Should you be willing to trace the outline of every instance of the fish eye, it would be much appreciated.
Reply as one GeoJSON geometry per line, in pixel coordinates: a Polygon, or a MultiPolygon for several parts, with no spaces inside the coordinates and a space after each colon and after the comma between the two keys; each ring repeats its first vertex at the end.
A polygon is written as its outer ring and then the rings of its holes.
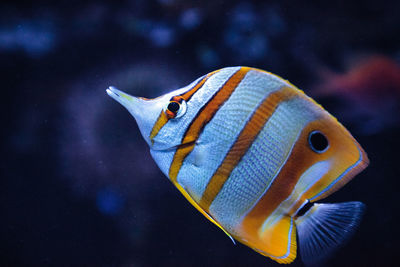
{"type": "Polygon", "coordinates": [[[168,110],[174,113],[178,112],[179,108],[180,108],[180,104],[176,102],[170,102],[167,107],[168,110]]]}
{"type": "Polygon", "coordinates": [[[314,152],[321,153],[325,152],[328,149],[329,145],[328,138],[327,140],[326,136],[319,131],[312,131],[309,135],[308,142],[310,146],[310,147],[314,152]]]}
{"type": "Polygon", "coordinates": [[[179,96],[174,96],[176,97],[172,97],[165,109],[165,112],[168,118],[179,118],[183,116],[185,114],[187,107],[186,101],[181,97],[179,96]]]}

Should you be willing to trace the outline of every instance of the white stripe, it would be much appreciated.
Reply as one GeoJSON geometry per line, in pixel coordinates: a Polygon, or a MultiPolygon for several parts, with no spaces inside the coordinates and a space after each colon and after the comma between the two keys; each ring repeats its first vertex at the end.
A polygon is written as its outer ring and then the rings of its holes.
{"type": "Polygon", "coordinates": [[[283,201],[265,221],[262,226],[260,231],[263,232],[265,231],[279,221],[283,216],[289,212],[300,199],[303,193],[307,191],[325,175],[330,169],[332,163],[328,160],[324,161],[318,162],[308,168],[301,176],[298,181],[296,185],[287,199],[283,201]]]}
{"type": "Polygon", "coordinates": [[[347,169],[338,177],[325,188],[320,192],[314,196],[310,198],[310,201],[312,201],[316,198],[330,189],[347,174],[354,168],[360,164],[363,159],[362,157],[362,153],[359,147],[357,145],[357,149],[359,153],[359,158],[356,163],[355,163],[352,165],[347,169]]]}
{"type": "Polygon", "coordinates": [[[178,175],[178,181],[190,194],[196,201],[200,201],[208,182],[224,159],[229,150],[234,143],[237,137],[249,119],[254,110],[263,100],[269,93],[279,90],[283,85],[287,85],[284,81],[274,76],[254,70],[250,70],[226,102],[221,106],[212,119],[206,126],[200,136],[193,150],[188,156],[184,162],[178,175]]]}
{"type": "Polygon", "coordinates": [[[294,98],[280,104],[270,118],[245,155],[232,172],[230,177],[226,182],[210,207],[210,212],[226,229],[235,233],[235,229],[241,222],[247,214],[258,202],[268,189],[274,178],[278,175],[280,170],[284,165],[288,157],[302,130],[310,121],[315,120],[316,114],[303,107],[310,104],[302,98],[294,98]]]}
{"type": "MultiPolygon", "coordinates": [[[[187,112],[180,118],[169,120],[162,128],[154,139],[155,143],[155,146],[159,146],[158,142],[162,143],[162,146],[166,148],[171,147],[172,149],[156,151],[151,150],[151,155],[163,173],[168,177],[169,168],[173,160],[173,157],[176,150],[174,147],[180,145],[183,137],[188,127],[193,119],[204,104],[206,104],[225,82],[228,78],[234,74],[240,67],[229,67],[231,68],[226,68],[219,71],[210,77],[205,83],[191,98],[187,103],[187,112]]],[[[194,87],[194,82],[190,85],[167,94],[161,98],[167,98],[168,100],[172,97],[183,93],[194,87]]],[[[166,105],[169,102],[165,102],[166,105]]]]}

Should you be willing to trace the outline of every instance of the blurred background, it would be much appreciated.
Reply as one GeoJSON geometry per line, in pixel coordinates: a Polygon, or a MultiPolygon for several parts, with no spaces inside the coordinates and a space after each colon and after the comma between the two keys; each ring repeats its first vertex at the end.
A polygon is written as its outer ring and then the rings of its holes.
{"type": "MultiPolygon", "coordinates": [[[[131,94],[150,98],[187,85],[201,75],[225,66],[246,65],[271,71],[287,79],[313,97],[346,126],[369,154],[371,165],[344,188],[328,198],[326,202],[358,200],[367,204],[367,211],[360,227],[354,237],[325,266],[395,266],[399,247],[398,206],[400,127],[400,1],[326,1],[322,3],[284,0],[268,1],[193,1],[189,0],[53,1],[2,1],[0,5],[0,31],[1,123],[0,242],[0,266],[279,266],[275,262],[256,253],[241,244],[233,245],[223,232],[209,222],[188,203],[156,167],[133,119],[125,109],[106,95],[105,88],[113,85],[131,94]]],[[[303,266],[299,257],[292,266],[303,266]]]]}

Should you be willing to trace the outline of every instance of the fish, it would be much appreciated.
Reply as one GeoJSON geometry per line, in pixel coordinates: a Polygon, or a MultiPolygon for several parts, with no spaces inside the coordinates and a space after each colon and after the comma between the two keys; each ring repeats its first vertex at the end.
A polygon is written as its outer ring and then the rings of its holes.
{"type": "Polygon", "coordinates": [[[340,203],[317,203],[342,187],[370,164],[365,151],[344,126],[312,99],[288,81],[266,71],[249,67],[238,66],[222,68],[203,76],[186,86],[153,99],[132,96],[111,86],[106,90],[109,95],[127,109],[137,122],[141,134],[149,146],[151,155],[160,169],[194,207],[232,239],[279,263],[291,263],[296,259],[298,246],[303,263],[312,264],[326,260],[354,233],[366,208],[363,203],[356,201],[340,203]]]}

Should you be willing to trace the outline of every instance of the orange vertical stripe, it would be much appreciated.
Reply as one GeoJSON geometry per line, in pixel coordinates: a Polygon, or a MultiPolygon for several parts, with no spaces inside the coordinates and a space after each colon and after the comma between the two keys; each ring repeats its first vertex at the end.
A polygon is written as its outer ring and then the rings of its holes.
{"type": "MultiPolygon", "coordinates": [[[[214,74],[220,70],[218,70],[208,74],[196,84],[193,88],[186,92],[180,95],[186,102],[190,100],[193,95],[201,88],[208,79],[210,77],[214,74]]],[[[150,139],[153,144],[153,140],[154,138],[162,128],[169,120],[164,111],[163,109],[154,125],[150,134],[150,139]]]]}
{"type": "Polygon", "coordinates": [[[162,110],[158,118],[151,131],[150,135],[150,139],[153,145],[154,141],[153,138],[156,136],[163,126],[167,123],[169,119],[164,111],[165,110],[162,110]]]}
{"type": "Polygon", "coordinates": [[[194,143],[197,139],[205,126],[213,117],[222,104],[228,99],[250,69],[246,67],[241,67],[235,74],[230,77],[211,99],[208,103],[201,108],[199,112],[196,116],[192,121],[187,130],[181,142],[182,145],[176,150],[169,172],[169,177],[171,181],[175,183],[177,178],[178,173],[182,165],[184,160],[188,154],[192,151],[195,145],[194,143]]]}
{"type": "Polygon", "coordinates": [[[264,100],[257,108],[249,120],[244,127],[223,161],[210,180],[205,190],[200,202],[200,206],[207,211],[208,211],[211,204],[229,177],[231,173],[241,159],[250,147],[257,136],[276,109],[281,102],[286,101],[298,94],[295,89],[286,86],[272,93],[267,97],[264,100]]]}
{"type": "MultiPolygon", "coordinates": [[[[159,115],[157,120],[154,124],[153,129],[151,129],[150,136],[151,143],[154,143],[153,139],[169,120],[164,111],[165,110],[161,110],[160,115],[159,115]]],[[[180,95],[185,101],[189,101],[192,96],[201,88],[210,76],[219,71],[220,70],[216,70],[216,71],[211,72],[208,74],[196,84],[193,88],[186,92],[180,95]]]]}
{"type": "Polygon", "coordinates": [[[263,223],[268,217],[279,205],[283,201],[290,195],[298,180],[303,173],[311,166],[320,160],[322,154],[312,153],[310,149],[308,149],[308,140],[307,140],[309,132],[314,129],[314,125],[312,123],[303,129],[290,154],[284,166],[275,178],[267,191],[253,208],[247,215],[242,223],[242,227],[248,235],[252,232],[251,236],[258,236],[257,233],[263,223]]]}
{"type": "MultiPolygon", "coordinates": [[[[322,177],[314,186],[319,186],[319,190],[326,187],[344,171],[359,159],[358,145],[348,132],[331,116],[321,109],[320,118],[308,124],[302,131],[291,152],[284,166],[272,183],[270,187],[244,219],[241,226],[241,231],[247,236],[257,236],[257,233],[263,223],[269,216],[291,193],[303,173],[311,166],[320,161],[328,160],[332,161],[331,168],[327,174],[322,177]],[[312,151],[309,146],[308,141],[309,133],[315,130],[321,130],[327,137],[331,145],[326,152],[320,154],[312,151]]],[[[313,188],[303,195],[295,205],[298,208],[306,199],[311,197],[316,194],[317,190],[313,190],[313,188]]],[[[293,209],[287,213],[292,217],[297,209],[293,209]]]]}
{"type": "Polygon", "coordinates": [[[208,79],[210,77],[214,74],[220,71],[221,70],[217,70],[210,73],[209,73],[200,81],[190,90],[180,95],[185,101],[189,101],[194,94],[201,88],[208,79]]]}

